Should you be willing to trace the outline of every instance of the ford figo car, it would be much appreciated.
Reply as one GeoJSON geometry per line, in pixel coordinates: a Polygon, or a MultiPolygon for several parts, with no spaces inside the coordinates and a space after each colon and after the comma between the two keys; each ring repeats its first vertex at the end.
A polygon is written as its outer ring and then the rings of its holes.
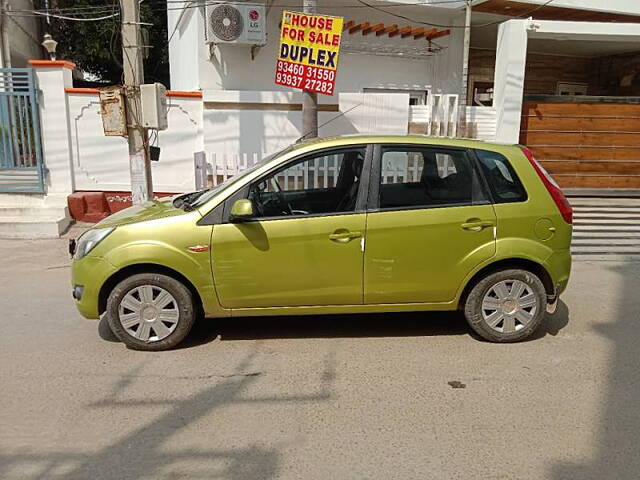
{"type": "Polygon", "coordinates": [[[512,342],[524,339],[536,331],[567,285],[571,266],[570,249],[572,209],[556,184],[525,147],[419,136],[346,136],[299,143],[263,160],[214,188],[130,207],[101,221],[71,245],[73,295],[81,315],[94,320],[105,314],[115,335],[132,349],[161,350],[173,347],[183,340],[198,317],[256,316],[451,310],[462,310],[471,328],[483,339],[498,342],[512,342]]]}

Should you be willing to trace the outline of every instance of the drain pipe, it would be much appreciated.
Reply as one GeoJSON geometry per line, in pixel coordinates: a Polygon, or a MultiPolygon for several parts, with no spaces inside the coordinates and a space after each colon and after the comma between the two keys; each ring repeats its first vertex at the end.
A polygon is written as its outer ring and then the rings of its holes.
{"type": "Polygon", "coordinates": [[[0,44],[1,42],[0,54],[2,62],[0,68],[11,68],[11,63],[10,44],[8,30],[9,18],[8,14],[9,10],[9,5],[8,0],[1,0],[0,17],[0,44]]]}

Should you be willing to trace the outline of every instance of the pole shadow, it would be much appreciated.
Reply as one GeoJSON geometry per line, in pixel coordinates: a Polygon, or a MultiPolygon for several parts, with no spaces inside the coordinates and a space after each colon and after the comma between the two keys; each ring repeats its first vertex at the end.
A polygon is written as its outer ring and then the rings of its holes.
{"type": "MultiPolygon", "coordinates": [[[[218,409],[245,403],[282,404],[327,401],[332,398],[332,387],[335,377],[335,362],[331,356],[326,359],[324,371],[320,373],[320,386],[316,392],[257,397],[251,395],[250,389],[265,373],[249,370],[256,354],[252,352],[239,363],[232,374],[197,380],[210,384],[194,394],[181,399],[166,398],[156,399],[143,397],[138,400],[118,400],[123,392],[132,385],[139,376],[140,367],[136,367],[115,383],[112,392],[103,400],[87,405],[86,410],[109,408],[115,416],[118,410],[137,411],[145,407],[165,407],[162,414],[139,428],[133,430],[112,443],[95,451],[67,451],[53,452],[21,451],[10,453],[0,453],[0,478],[8,480],[19,479],[37,480],[100,479],[183,478],[185,471],[195,471],[187,478],[221,478],[233,480],[249,480],[274,478],[278,474],[282,456],[276,448],[266,448],[253,444],[240,448],[216,449],[172,449],[166,445],[172,437],[218,409]]],[[[210,434],[215,437],[215,429],[210,434]]]]}

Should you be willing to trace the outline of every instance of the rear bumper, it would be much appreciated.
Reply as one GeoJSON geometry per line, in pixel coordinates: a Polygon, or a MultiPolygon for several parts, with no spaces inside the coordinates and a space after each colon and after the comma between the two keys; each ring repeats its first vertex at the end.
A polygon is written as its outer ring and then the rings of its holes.
{"type": "Polygon", "coordinates": [[[88,256],[79,260],[75,260],[72,265],[72,294],[77,308],[84,317],[90,319],[98,319],[100,315],[99,310],[99,296],[100,290],[106,281],[116,270],[112,265],[103,258],[88,256]]]}
{"type": "Polygon", "coordinates": [[[550,301],[557,299],[557,297],[565,291],[570,277],[572,263],[570,249],[560,250],[553,252],[544,264],[553,282],[555,293],[551,296],[550,301]]]}

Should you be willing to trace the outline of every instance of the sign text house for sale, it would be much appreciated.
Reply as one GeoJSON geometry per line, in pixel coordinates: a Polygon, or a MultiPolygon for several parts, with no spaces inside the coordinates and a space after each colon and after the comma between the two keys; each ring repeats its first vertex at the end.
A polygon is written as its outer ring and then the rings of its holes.
{"type": "Polygon", "coordinates": [[[305,14],[296,12],[284,11],[280,37],[279,54],[276,67],[275,83],[282,85],[329,95],[333,95],[334,91],[341,37],[343,26],[343,18],[329,16],[305,14]]]}

